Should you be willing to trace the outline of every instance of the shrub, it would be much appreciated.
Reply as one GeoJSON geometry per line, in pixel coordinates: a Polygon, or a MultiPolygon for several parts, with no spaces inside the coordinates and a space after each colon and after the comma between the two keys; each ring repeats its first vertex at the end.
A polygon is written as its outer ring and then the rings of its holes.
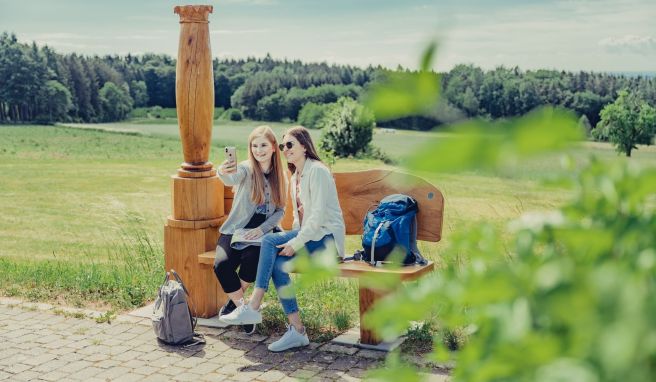
{"type": "Polygon", "coordinates": [[[161,118],[168,119],[177,119],[177,109],[174,107],[166,107],[161,110],[161,118]]]}
{"type": "Polygon", "coordinates": [[[299,112],[297,122],[307,128],[314,129],[319,129],[323,127],[322,120],[325,115],[335,104],[318,104],[310,102],[305,104],[299,112]]]}
{"type": "Polygon", "coordinates": [[[242,112],[238,109],[234,108],[230,108],[225,111],[221,118],[223,119],[227,119],[233,121],[239,121],[243,119],[243,117],[242,112]]]}
{"type": "Polygon", "coordinates": [[[331,108],[326,114],[322,122],[325,131],[321,139],[321,146],[323,150],[332,152],[339,157],[346,157],[357,153],[366,150],[372,140],[373,130],[375,123],[374,115],[370,110],[359,104],[355,100],[348,98],[340,98],[335,106],[331,108]]]}
{"type": "Polygon", "coordinates": [[[148,118],[148,110],[150,109],[143,107],[133,109],[129,114],[128,117],[131,118],[148,118]]]}
{"type": "Polygon", "coordinates": [[[157,105],[158,106],[153,106],[150,110],[150,115],[153,117],[158,118],[162,118],[162,107],[157,105]]]}

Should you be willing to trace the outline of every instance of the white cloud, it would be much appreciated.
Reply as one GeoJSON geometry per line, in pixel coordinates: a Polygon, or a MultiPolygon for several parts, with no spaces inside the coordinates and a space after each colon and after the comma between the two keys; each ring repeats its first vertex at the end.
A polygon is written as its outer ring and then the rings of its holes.
{"type": "Polygon", "coordinates": [[[140,21],[159,22],[157,23],[164,22],[169,22],[171,21],[171,17],[166,17],[147,15],[129,15],[125,17],[125,19],[131,21],[140,21]]]}
{"type": "Polygon", "coordinates": [[[223,29],[219,30],[211,30],[210,33],[212,35],[234,35],[255,34],[267,33],[270,31],[267,29],[252,29],[236,30],[232,30],[223,29]]]}
{"type": "Polygon", "coordinates": [[[656,39],[650,36],[641,36],[628,34],[620,37],[607,37],[599,41],[598,44],[611,52],[627,52],[641,54],[648,54],[656,51],[656,39]]]}
{"type": "Polygon", "coordinates": [[[239,4],[258,5],[272,5],[277,4],[277,0],[223,0],[222,3],[225,4],[239,4]]]}
{"type": "Polygon", "coordinates": [[[116,36],[115,39],[120,40],[158,40],[158,41],[162,39],[162,36],[151,35],[143,34],[133,34],[135,35],[130,35],[116,36]]]}
{"type": "Polygon", "coordinates": [[[93,36],[86,34],[80,34],[64,32],[59,32],[57,33],[41,33],[32,35],[28,38],[40,41],[70,40],[103,40],[105,37],[97,36],[93,36]]]}

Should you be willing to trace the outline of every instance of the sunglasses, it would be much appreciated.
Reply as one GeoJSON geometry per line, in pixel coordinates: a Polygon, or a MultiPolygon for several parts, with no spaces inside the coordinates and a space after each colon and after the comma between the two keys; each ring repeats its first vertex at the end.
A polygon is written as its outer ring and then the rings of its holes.
{"type": "Polygon", "coordinates": [[[279,147],[280,151],[283,151],[285,147],[288,149],[292,149],[294,145],[294,142],[290,141],[287,142],[282,144],[279,144],[279,147]]]}

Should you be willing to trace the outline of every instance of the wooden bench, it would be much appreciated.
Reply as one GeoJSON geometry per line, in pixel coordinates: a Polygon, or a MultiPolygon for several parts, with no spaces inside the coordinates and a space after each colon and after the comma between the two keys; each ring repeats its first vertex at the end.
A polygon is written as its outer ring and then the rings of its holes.
{"type": "MultiPolygon", "coordinates": [[[[418,229],[417,236],[418,240],[437,242],[441,240],[444,202],[442,193],[434,186],[418,177],[389,170],[370,170],[356,172],[334,173],[339,199],[345,222],[347,235],[362,235],[362,222],[367,211],[387,195],[398,193],[409,195],[417,200],[419,208],[417,216],[418,229]]],[[[374,267],[362,262],[347,262],[339,264],[340,276],[358,279],[364,275],[377,274],[398,274],[401,280],[406,281],[416,280],[434,269],[434,262],[430,261],[427,265],[388,269],[381,267],[374,267]]],[[[360,284],[359,291],[360,331],[360,344],[377,345],[382,341],[370,330],[363,328],[362,317],[373,305],[376,301],[385,295],[386,291],[371,289],[360,284]]],[[[203,266],[213,266],[215,254],[213,250],[198,255],[198,261],[203,266]]],[[[286,213],[281,225],[286,229],[291,229],[293,218],[291,207],[291,202],[288,197],[286,213]]]]}

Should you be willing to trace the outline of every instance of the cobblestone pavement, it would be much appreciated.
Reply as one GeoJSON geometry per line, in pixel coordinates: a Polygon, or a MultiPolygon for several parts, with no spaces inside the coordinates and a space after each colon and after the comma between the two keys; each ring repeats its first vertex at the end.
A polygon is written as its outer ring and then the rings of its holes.
{"type": "MultiPolygon", "coordinates": [[[[0,380],[21,381],[35,380],[46,381],[101,381],[118,380],[123,382],[136,381],[287,381],[292,380],[331,381],[353,381],[362,379],[367,370],[382,365],[384,353],[329,344],[312,344],[304,349],[275,354],[267,350],[266,345],[276,339],[257,335],[247,336],[236,330],[201,328],[208,343],[184,349],[161,344],[155,338],[149,321],[125,315],[117,317],[109,323],[92,319],[101,315],[97,312],[58,308],[45,304],[24,303],[14,299],[0,298],[0,380]]],[[[439,368],[428,368],[424,365],[424,370],[429,381],[448,381],[447,371],[439,368]]]]}

